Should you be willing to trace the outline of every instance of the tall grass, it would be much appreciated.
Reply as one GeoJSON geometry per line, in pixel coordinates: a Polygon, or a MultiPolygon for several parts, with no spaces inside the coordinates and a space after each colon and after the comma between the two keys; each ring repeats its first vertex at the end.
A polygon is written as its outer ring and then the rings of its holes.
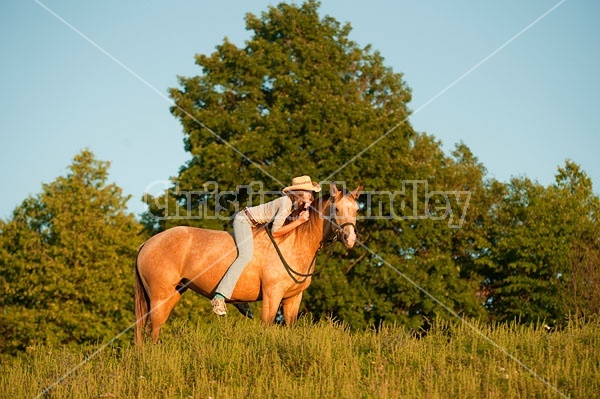
{"type": "MultiPolygon", "coordinates": [[[[401,327],[384,327],[379,331],[353,332],[331,321],[312,322],[304,319],[294,328],[262,327],[259,322],[231,318],[224,320],[215,318],[212,324],[195,326],[175,321],[163,335],[161,344],[135,347],[128,343],[107,347],[42,396],[49,398],[390,398],[558,398],[562,396],[492,344],[461,323],[436,323],[426,336],[416,337],[401,327]]],[[[513,325],[475,325],[485,336],[512,354],[564,395],[573,398],[591,398],[600,395],[600,322],[581,324],[572,321],[564,330],[548,333],[542,328],[513,325]]],[[[5,360],[0,367],[0,398],[34,398],[80,363],[97,348],[67,349],[36,347],[19,357],[5,360]]]]}

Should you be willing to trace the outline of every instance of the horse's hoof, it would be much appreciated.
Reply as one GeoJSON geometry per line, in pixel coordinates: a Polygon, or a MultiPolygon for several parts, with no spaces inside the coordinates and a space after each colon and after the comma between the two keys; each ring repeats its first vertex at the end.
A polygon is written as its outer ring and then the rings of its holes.
{"type": "Polygon", "coordinates": [[[235,303],[233,304],[240,313],[246,317],[250,319],[253,319],[253,314],[248,303],[235,303]]]}

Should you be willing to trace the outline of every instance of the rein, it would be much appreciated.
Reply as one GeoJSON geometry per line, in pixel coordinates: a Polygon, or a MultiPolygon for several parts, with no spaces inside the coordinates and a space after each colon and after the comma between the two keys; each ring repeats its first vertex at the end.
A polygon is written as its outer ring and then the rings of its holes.
{"type": "MultiPolygon", "coordinates": [[[[314,276],[317,272],[312,271],[316,263],[317,254],[321,251],[325,242],[325,238],[321,240],[313,258],[309,266],[308,273],[301,273],[296,271],[288,264],[274,238],[271,231],[271,224],[266,224],[265,229],[270,240],[275,248],[278,255],[286,271],[292,280],[297,284],[303,283],[310,277],[314,276]],[[300,280],[296,276],[305,278],[300,280]]],[[[333,237],[330,241],[332,250],[334,243],[338,240],[340,233],[343,234],[343,228],[348,225],[353,227],[356,233],[356,224],[348,222],[339,226],[333,237]]]]}
{"type": "Polygon", "coordinates": [[[324,241],[321,240],[318,248],[309,266],[309,273],[302,273],[298,272],[291,267],[287,262],[283,256],[280,249],[275,241],[271,231],[271,226],[272,225],[268,224],[264,226],[267,234],[275,248],[278,255],[283,264],[286,271],[290,277],[296,284],[300,284],[305,282],[308,278],[313,276],[316,272],[311,272],[316,262],[316,258],[323,246],[324,241]],[[295,276],[304,277],[304,278],[300,280],[295,276]]]}

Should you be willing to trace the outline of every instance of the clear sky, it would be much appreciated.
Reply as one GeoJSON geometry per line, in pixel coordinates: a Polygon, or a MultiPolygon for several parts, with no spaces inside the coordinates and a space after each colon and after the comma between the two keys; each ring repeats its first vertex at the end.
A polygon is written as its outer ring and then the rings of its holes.
{"type": "MultiPolygon", "coordinates": [[[[40,193],[43,185],[65,174],[74,156],[83,148],[90,148],[100,160],[111,161],[110,178],[132,196],[129,209],[139,215],[145,208],[140,199],[151,182],[176,176],[180,167],[190,158],[183,148],[181,125],[169,112],[168,88],[177,86],[177,75],[190,76],[201,73],[194,63],[194,54],[210,54],[225,36],[240,47],[250,36],[243,19],[247,11],[258,15],[274,2],[234,0],[208,1],[193,0],[159,1],[3,0],[0,6],[0,135],[0,173],[1,179],[0,218],[6,219],[27,196],[40,193]],[[69,27],[66,22],[96,44],[96,46],[69,27]]],[[[411,124],[418,130],[435,135],[449,152],[459,140],[467,144],[488,170],[490,176],[506,182],[513,176],[526,176],[545,185],[552,184],[557,168],[567,159],[575,160],[592,177],[596,194],[600,183],[600,113],[596,108],[600,103],[600,4],[597,0],[407,1],[325,1],[320,11],[353,26],[351,38],[362,46],[370,44],[384,56],[386,65],[401,73],[413,91],[411,124]]]]}

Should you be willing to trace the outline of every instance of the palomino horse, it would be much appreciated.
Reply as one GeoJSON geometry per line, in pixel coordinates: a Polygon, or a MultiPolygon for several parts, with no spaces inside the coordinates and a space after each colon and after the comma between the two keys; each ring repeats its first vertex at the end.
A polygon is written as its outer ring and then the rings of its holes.
{"type": "MultiPolygon", "coordinates": [[[[359,208],[357,202],[362,186],[349,193],[340,192],[333,183],[330,187],[330,196],[319,197],[312,205],[309,220],[284,236],[275,239],[281,258],[264,228],[254,228],[254,257],[245,269],[237,284],[229,302],[244,303],[262,300],[261,320],[265,324],[272,324],[281,302],[286,324],[291,325],[296,321],[303,292],[310,284],[312,270],[318,252],[325,240],[337,234],[347,248],[352,248],[356,240],[356,216],[359,208]],[[298,279],[294,275],[303,277],[298,279]]],[[[141,345],[143,332],[149,317],[152,340],[157,343],[160,330],[187,287],[208,298],[213,297],[217,285],[237,255],[237,249],[232,235],[228,232],[181,226],[169,229],[154,236],[144,243],[138,253],[136,264],[135,293],[135,342],[141,345]]]]}

